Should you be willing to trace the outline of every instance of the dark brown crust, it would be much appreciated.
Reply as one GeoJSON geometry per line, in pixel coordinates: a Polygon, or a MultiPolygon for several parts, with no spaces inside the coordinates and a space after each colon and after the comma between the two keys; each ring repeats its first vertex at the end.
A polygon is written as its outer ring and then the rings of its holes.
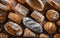
{"type": "Polygon", "coordinates": [[[60,20],[56,22],[59,27],[60,25],[60,20]]]}

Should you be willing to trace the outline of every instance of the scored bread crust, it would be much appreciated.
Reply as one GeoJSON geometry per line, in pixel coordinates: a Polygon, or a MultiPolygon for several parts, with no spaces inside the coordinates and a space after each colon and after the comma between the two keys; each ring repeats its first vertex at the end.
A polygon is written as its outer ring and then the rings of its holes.
{"type": "MultiPolygon", "coordinates": [[[[9,24],[5,24],[4,28],[5,30],[12,35],[14,35],[14,36],[20,36],[20,35],[17,35],[18,32],[20,32],[22,36],[22,33],[23,33],[21,26],[18,30],[14,30],[12,27],[9,26],[9,24]]],[[[11,26],[12,26],[12,25],[11,26]]]]}
{"type": "MultiPolygon", "coordinates": [[[[52,0],[47,0],[48,3],[59,11],[60,11],[60,3],[59,5],[56,1],[52,0]]],[[[59,0],[57,0],[57,1],[58,1],[59,0]]]]}

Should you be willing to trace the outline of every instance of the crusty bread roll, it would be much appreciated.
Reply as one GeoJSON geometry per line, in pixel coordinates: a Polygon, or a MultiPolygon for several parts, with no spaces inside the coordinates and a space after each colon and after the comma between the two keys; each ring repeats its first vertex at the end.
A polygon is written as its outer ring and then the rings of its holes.
{"type": "Polygon", "coordinates": [[[12,12],[10,12],[8,16],[9,19],[19,24],[21,23],[23,17],[20,15],[16,14],[12,12]]]}
{"type": "Polygon", "coordinates": [[[35,37],[35,34],[27,28],[26,28],[24,32],[23,38],[24,37],[35,37]]]}
{"type": "Polygon", "coordinates": [[[56,34],[55,33],[54,38],[60,38],[60,34],[56,34]]]}
{"type": "Polygon", "coordinates": [[[25,16],[29,13],[29,9],[28,9],[24,6],[23,5],[18,3],[15,8],[14,10],[17,11],[15,12],[21,15],[25,16]]]}
{"type": "Polygon", "coordinates": [[[52,9],[51,9],[47,11],[46,14],[47,19],[51,21],[55,21],[59,19],[59,12],[56,11],[52,9]]]}
{"type": "Polygon", "coordinates": [[[42,22],[44,21],[45,17],[43,16],[44,15],[39,12],[35,10],[34,10],[31,15],[31,17],[32,17],[36,20],[41,23],[42,22]]]}
{"type": "Polygon", "coordinates": [[[41,34],[40,33],[39,38],[49,38],[49,36],[45,34],[41,34]]]}
{"type": "Polygon", "coordinates": [[[11,10],[14,9],[14,8],[17,4],[15,0],[0,0],[1,3],[9,7],[10,7],[11,10]]]}
{"type": "Polygon", "coordinates": [[[40,0],[26,0],[26,3],[31,7],[36,10],[41,11],[43,11],[44,7],[44,5],[42,1],[40,0]]]}
{"type": "Polygon", "coordinates": [[[56,25],[54,23],[50,22],[46,22],[44,25],[44,28],[48,33],[53,34],[56,32],[56,25]]]}
{"type": "Polygon", "coordinates": [[[21,36],[23,32],[22,28],[17,24],[13,22],[8,22],[4,25],[4,29],[9,33],[12,35],[17,36],[21,36]]]}
{"type": "Polygon", "coordinates": [[[47,0],[48,3],[59,11],[60,11],[60,0],[47,0]]]}
{"type": "Polygon", "coordinates": [[[0,3],[0,9],[4,10],[5,11],[10,11],[11,10],[10,7],[9,7],[6,5],[0,3]]]}

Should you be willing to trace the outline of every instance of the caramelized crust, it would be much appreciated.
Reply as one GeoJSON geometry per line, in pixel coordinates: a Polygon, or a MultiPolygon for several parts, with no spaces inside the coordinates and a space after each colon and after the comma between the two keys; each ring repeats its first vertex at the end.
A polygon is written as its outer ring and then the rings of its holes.
{"type": "Polygon", "coordinates": [[[44,5],[42,1],[40,0],[26,0],[27,4],[35,10],[42,11],[43,11],[44,7],[44,5]]]}
{"type": "Polygon", "coordinates": [[[46,15],[47,19],[51,20],[49,21],[54,21],[58,20],[59,16],[59,12],[56,11],[52,9],[51,9],[47,11],[46,15]]]}
{"type": "Polygon", "coordinates": [[[56,31],[56,25],[54,23],[50,22],[46,22],[44,25],[44,29],[49,33],[54,34],[56,31]]]}
{"type": "Polygon", "coordinates": [[[22,35],[23,31],[21,27],[17,24],[12,22],[7,22],[4,26],[4,28],[7,32],[11,34],[11,35],[18,36],[22,35]]]}
{"type": "Polygon", "coordinates": [[[17,14],[10,12],[8,16],[8,18],[15,22],[19,24],[21,23],[22,17],[17,14]]]}

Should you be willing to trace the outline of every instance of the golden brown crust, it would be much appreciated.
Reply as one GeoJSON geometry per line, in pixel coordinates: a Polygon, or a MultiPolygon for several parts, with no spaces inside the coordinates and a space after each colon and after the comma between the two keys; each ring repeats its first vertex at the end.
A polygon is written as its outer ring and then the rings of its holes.
{"type": "Polygon", "coordinates": [[[29,10],[30,9],[28,9],[24,6],[22,4],[18,3],[15,8],[14,11],[16,11],[16,13],[20,15],[25,16],[28,14],[29,10]]]}
{"type": "Polygon", "coordinates": [[[47,11],[46,15],[47,19],[51,20],[49,21],[54,21],[58,20],[59,16],[59,13],[56,11],[52,9],[51,9],[47,11]]]}
{"type": "Polygon", "coordinates": [[[45,34],[40,34],[39,38],[49,38],[49,36],[45,34]]]}
{"type": "Polygon", "coordinates": [[[59,11],[60,11],[60,6],[59,2],[60,0],[47,0],[48,3],[59,11]],[[58,1],[58,2],[57,3],[57,1],[58,1]]]}
{"type": "Polygon", "coordinates": [[[11,11],[13,8],[14,10],[14,8],[16,5],[17,4],[15,0],[1,0],[0,2],[5,5],[9,7],[11,11]]]}
{"type": "Polygon", "coordinates": [[[54,34],[54,38],[60,38],[60,34],[56,34],[55,36],[54,34]]]}
{"type": "Polygon", "coordinates": [[[11,7],[0,3],[0,9],[4,10],[5,11],[10,11],[11,9],[9,8],[11,7]]]}
{"type": "Polygon", "coordinates": [[[8,18],[15,22],[19,24],[21,23],[22,17],[17,14],[16,14],[12,12],[10,12],[8,16],[8,18]]]}
{"type": "Polygon", "coordinates": [[[45,17],[43,16],[44,15],[39,12],[35,10],[34,10],[32,14],[31,15],[34,19],[41,23],[42,22],[44,21],[45,17]]]}
{"type": "Polygon", "coordinates": [[[35,10],[42,11],[43,11],[44,7],[44,5],[42,1],[40,0],[26,0],[27,4],[35,10]]]}
{"type": "Polygon", "coordinates": [[[56,32],[56,25],[54,23],[50,22],[46,22],[44,25],[44,28],[47,32],[52,34],[56,32]]]}
{"type": "Polygon", "coordinates": [[[35,34],[27,28],[26,28],[24,32],[24,35],[22,36],[27,37],[35,37],[35,34]]]}
{"type": "Polygon", "coordinates": [[[10,27],[6,25],[4,27],[6,31],[13,35],[17,34],[16,33],[16,31],[12,30],[11,27],[10,27]]]}
{"type": "Polygon", "coordinates": [[[19,36],[23,33],[22,28],[19,27],[21,26],[17,27],[20,29],[18,29],[17,29],[16,25],[15,27],[14,24],[17,25],[18,25],[18,24],[11,22],[9,22],[5,24],[4,27],[5,30],[12,35],[17,36],[19,36]],[[12,29],[14,28],[18,30],[15,30],[14,29],[12,29]],[[20,35],[17,34],[20,32],[20,35]],[[12,23],[12,24],[11,25],[11,23],[12,23]],[[11,26],[11,27],[10,28],[10,26],[11,26]]]}

